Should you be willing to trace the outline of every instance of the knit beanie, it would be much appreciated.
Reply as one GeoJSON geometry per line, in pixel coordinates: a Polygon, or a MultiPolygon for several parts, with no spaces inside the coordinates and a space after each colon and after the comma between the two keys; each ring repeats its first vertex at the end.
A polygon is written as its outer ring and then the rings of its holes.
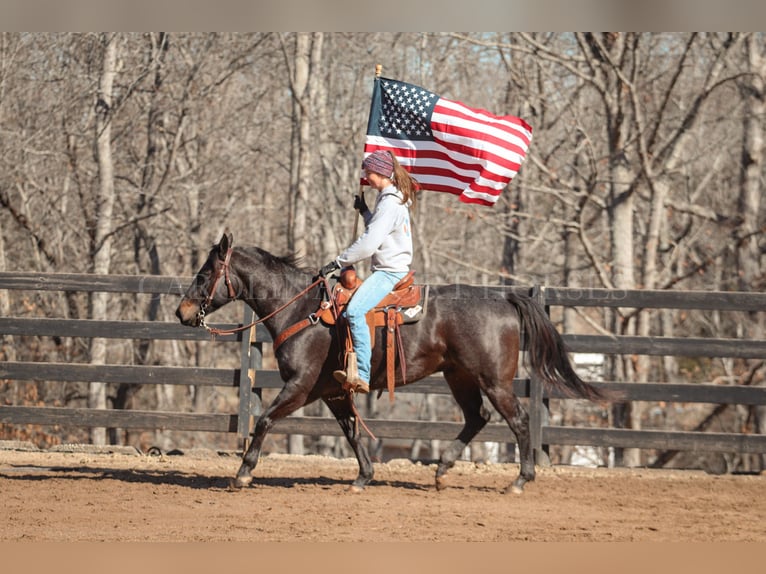
{"type": "Polygon", "coordinates": [[[389,178],[393,178],[394,164],[391,154],[388,151],[378,150],[369,155],[363,160],[362,167],[365,170],[374,172],[389,178]]]}

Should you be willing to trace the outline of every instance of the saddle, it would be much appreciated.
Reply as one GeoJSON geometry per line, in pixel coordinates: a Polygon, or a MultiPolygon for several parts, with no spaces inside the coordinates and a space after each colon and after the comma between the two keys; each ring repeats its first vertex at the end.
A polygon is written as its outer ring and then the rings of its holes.
{"type": "MultiPolygon", "coordinates": [[[[378,305],[367,313],[366,320],[374,336],[374,327],[389,326],[389,316],[393,317],[397,325],[416,322],[421,318],[424,310],[422,292],[422,286],[414,284],[414,271],[410,271],[405,277],[400,280],[378,305]]],[[[346,267],[341,272],[340,278],[333,288],[331,296],[331,305],[317,313],[318,317],[327,325],[335,325],[353,295],[362,283],[352,267],[346,267]]]]}
{"type": "MultiPolygon", "coordinates": [[[[386,352],[387,386],[392,403],[394,398],[396,353],[398,348],[402,379],[406,382],[406,368],[399,325],[407,323],[415,323],[426,314],[428,286],[414,285],[414,271],[410,271],[404,278],[400,280],[378,305],[367,313],[366,319],[370,332],[371,344],[374,348],[376,342],[375,327],[386,327],[386,352]]],[[[346,357],[351,350],[351,338],[347,321],[343,317],[343,312],[350,299],[362,283],[352,266],[342,270],[339,280],[333,288],[327,300],[322,301],[317,311],[285,329],[276,336],[273,343],[274,353],[288,339],[304,329],[320,322],[341,329],[343,325],[341,336],[345,335],[345,353],[343,364],[346,364],[346,357]]]]}
{"type": "MultiPolygon", "coordinates": [[[[387,385],[390,399],[393,403],[394,394],[396,353],[398,349],[403,380],[406,382],[406,369],[399,325],[417,322],[425,313],[425,300],[422,285],[414,285],[414,271],[410,271],[406,276],[399,281],[380,303],[366,314],[366,320],[370,333],[371,344],[374,348],[376,342],[375,331],[376,327],[386,327],[386,357],[387,385]]],[[[341,271],[340,280],[334,285],[328,306],[317,313],[318,318],[327,325],[335,325],[341,322],[346,325],[346,353],[350,350],[351,339],[347,323],[342,317],[343,311],[354,294],[362,284],[353,267],[346,267],[341,271]]]]}

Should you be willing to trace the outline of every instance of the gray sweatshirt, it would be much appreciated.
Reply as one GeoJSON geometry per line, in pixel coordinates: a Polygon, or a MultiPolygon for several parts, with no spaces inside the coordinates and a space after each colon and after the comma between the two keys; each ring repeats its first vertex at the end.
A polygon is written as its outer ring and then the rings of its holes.
{"type": "Polygon", "coordinates": [[[371,271],[408,272],[412,259],[413,249],[408,204],[402,204],[403,194],[392,185],[380,191],[373,212],[367,211],[362,213],[366,228],[363,234],[337,258],[336,262],[342,266],[350,266],[371,256],[371,271]]]}

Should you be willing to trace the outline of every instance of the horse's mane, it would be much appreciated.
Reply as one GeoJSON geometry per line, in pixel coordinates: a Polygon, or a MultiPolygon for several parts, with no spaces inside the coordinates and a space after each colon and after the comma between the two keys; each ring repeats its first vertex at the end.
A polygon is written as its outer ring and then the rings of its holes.
{"type": "Polygon", "coordinates": [[[255,257],[263,262],[265,266],[273,270],[283,270],[286,268],[290,270],[309,274],[316,273],[316,269],[311,268],[306,265],[302,257],[292,254],[281,256],[277,256],[261,248],[253,246],[247,247],[240,247],[240,249],[249,255],[255,257]]]}

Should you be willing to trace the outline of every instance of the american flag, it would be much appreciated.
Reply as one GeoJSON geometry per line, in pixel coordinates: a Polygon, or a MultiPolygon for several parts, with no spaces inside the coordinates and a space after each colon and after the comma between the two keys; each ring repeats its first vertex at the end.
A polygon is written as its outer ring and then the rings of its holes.
{"type": "Polygon", "coordinates": [[[501,192],[518,172],[527,152],[532,136],[532,128],[521,119],[513,116],[499,116],[443,98],[423,88],[405,82],[379,77],[375,79],[364,151],[365,156],[377,150],[390,150],[420,184],[423,189],[456,194],[462,202],[493,206],[501,192]]]}

